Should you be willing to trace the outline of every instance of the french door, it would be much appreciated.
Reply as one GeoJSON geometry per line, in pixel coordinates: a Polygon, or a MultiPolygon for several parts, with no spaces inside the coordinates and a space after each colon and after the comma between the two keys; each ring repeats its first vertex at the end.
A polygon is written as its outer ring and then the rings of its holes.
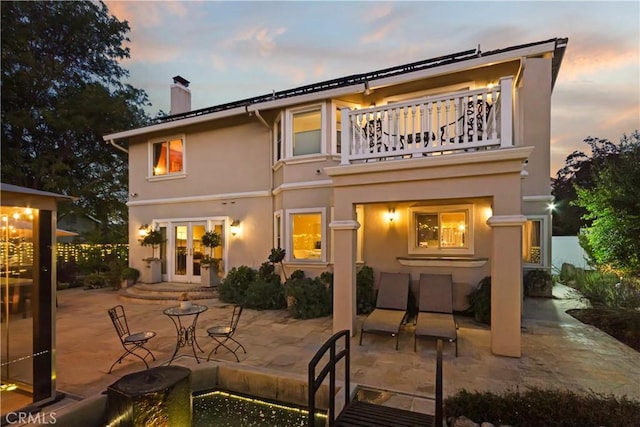
{"type": "Polygon", "coordinates": [[[202,243],[202,236],[206,230],[206,222],[180,222],[172,223],[171,227],[173,235],[173,281],[191,283],[200,283],[200,263],[205,253],[205,248],[202,243]]]}

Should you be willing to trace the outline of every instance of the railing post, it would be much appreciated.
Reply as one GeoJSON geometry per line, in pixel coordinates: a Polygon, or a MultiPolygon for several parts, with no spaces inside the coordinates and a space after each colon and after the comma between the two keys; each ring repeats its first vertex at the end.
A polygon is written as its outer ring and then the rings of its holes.
{"type": "Polygon", "coordinates": [[[513,76],[500,78],[500,97],[501,101],[500,134],[500,144],[501,148],[505,148],[513,146],[513,76]]]}
{"type": "Polygon", "coordinates": [[[352,128],[350,115],[350,111],[351,111],[349,107],[344,107],[340,109],[341,119],[341,165],[345,165],[349,164],[349,156],[351,152],[352,144],[352,128]]]}

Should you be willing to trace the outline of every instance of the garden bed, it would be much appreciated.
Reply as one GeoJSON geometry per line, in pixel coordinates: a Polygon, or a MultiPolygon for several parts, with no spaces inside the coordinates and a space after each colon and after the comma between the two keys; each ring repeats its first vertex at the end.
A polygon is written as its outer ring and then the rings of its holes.
{"type": "Polygon", "coordinates": [[[613,308],[586,308],[584,309],[572,309],[567,311],[568,314],[586,324],[592,325],[639,352],[640,352],[640,311],[631,309],[613,308]]]}

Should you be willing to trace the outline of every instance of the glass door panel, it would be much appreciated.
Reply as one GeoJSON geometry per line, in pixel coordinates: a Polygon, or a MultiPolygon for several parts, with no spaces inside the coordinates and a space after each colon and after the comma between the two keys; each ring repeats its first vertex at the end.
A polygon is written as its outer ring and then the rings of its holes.
{"type": "Polygon", "coordinates": [[[173,258],[174,270],[173,280],[181,282],[196,283],[200,283],[200,263],[204,254],[204,248],[202,244],[202,236],[205,231],[205,222],[173,223],[173,231],[174,253],[173,258]]]}
{"type": "Polygon", "coordinates": [[[0,210],[1,225],[0,246],[0,288],[1,292],[0,335],[0,347],[1,413],[4,414],[32,403],[34,350],[33,345],[33,319],[31,311],[31,304],[33,300],[33,241],[34,211],[25,208],[3,206],[0,210]]]}

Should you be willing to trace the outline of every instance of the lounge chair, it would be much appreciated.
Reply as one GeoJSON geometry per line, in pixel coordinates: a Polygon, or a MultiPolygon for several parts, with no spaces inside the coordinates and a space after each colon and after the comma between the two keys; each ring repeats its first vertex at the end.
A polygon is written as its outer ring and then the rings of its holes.
{"type": "Polygon", "coordinates": [[[452,280],[451,275],[435,274],[421,274],[420,277],[418,315],[417,315],[414,339],[414,351],[418,350],[416,342],[418,337],[423,337],[447,340],[455,343],[455,353],[457,358],[458,353],[457,340],[457,333],[458,325],[453,315],[452,280]]]}
{"type": "Polygon", "coordinates": [[[388,334],[396,337],[396,350],[398,349],[399,331],[402,324],[405,323],[407,316],[407,309],[410,281],[410,275],[407,273],[390,273],[382,272],[380,276],[376,306],[374,310],[364,321],[361,327],[361,331],[359,344],[362,345],[362,338],[365,332],[374,333],[388,334]]]}

